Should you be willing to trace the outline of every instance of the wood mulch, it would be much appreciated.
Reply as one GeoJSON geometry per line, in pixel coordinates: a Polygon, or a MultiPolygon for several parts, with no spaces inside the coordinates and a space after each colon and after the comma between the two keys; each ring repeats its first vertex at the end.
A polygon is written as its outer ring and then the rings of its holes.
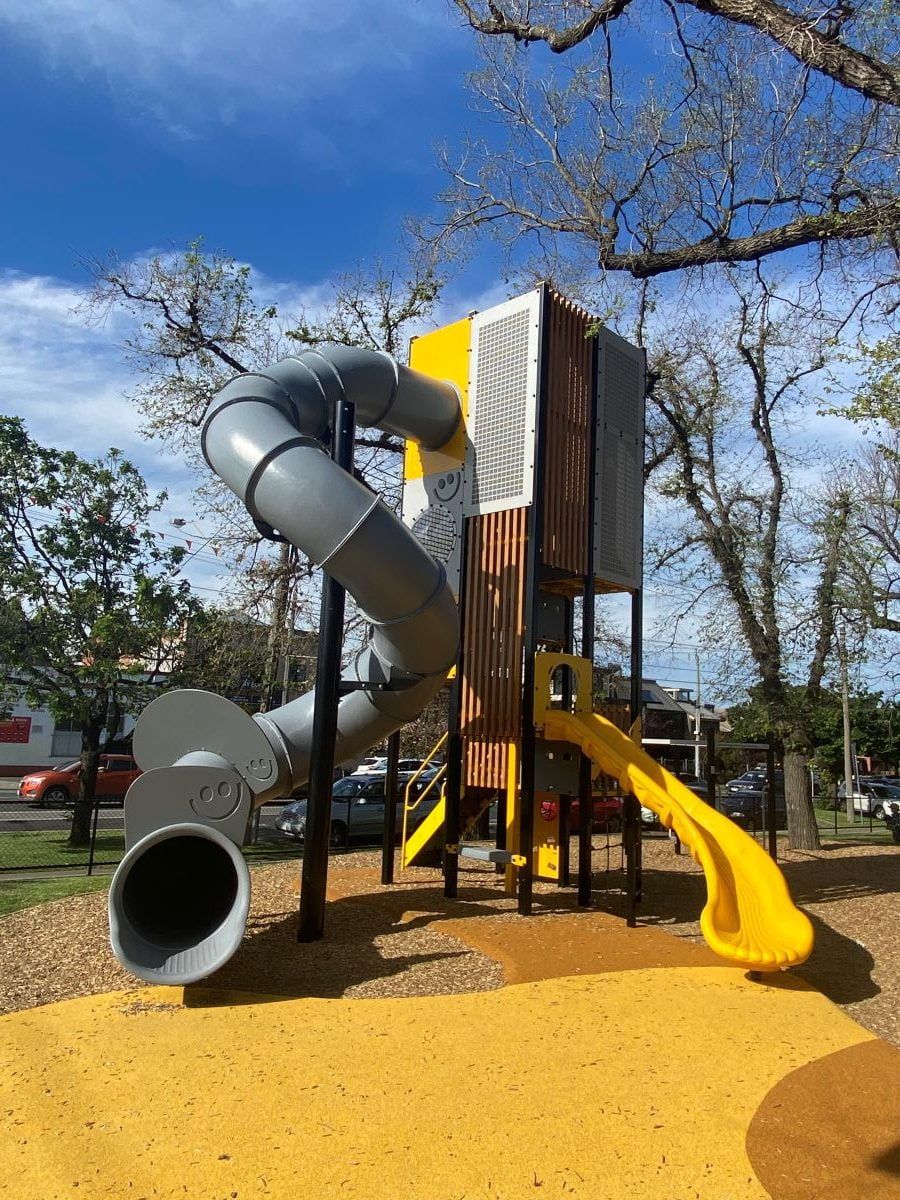
{"type": "MultiPolygon", "coordinates": [[[[368,850],[332,859],[325,941],[299,947],[295,941],[298,863],[282,863],[254,869],[252,906],[247,935],[236,957],[203,986],[287,995],[382,997],[468,992],[498,988],[506,981],[500,961],[476,947],[479,918],[489,918],[482,927],[519,919],[495,872],[481,864],[462,863],[459,902],[443,900],[438,873],[428,870],[407,871],[393,888],[382,889],[378,881],[379,854],[368,850]],[[472,940],[461,940],[471,920],[472,940]]],[[[813,919],[818,942],[811,960],[795,970],[871,1031],[900,1047],[900,851],[891,846],[839,845],[814,853],[781,851],[781,860],[794,897],[813,919]]],[[[138,982],[117,964],[108,947],[105,893],[91,893],[45,904],[0,918],[0,1013],[83,995],[136,987],[138,982]]],[[[595,916],[582,917],[597,925],[597,960],[582,963],[586,972],[656,965],[704,954],[697,920],[705,895],[702,873],[686,852],[677,857],[668,839],[648,836],[643,843],[644,895],[639,922],[648,930],[631,940],[623,926],[625,903],[619,849],[607,854],[595,838],[595,916]],[[663,933],[680,940],[685,956],[668,949],[663,933]]],[[[558,925],[560,934],[578,912],[573,892],[538,883],[534,908],[552,924],[553,914],[571,914],[558,925]]]]}

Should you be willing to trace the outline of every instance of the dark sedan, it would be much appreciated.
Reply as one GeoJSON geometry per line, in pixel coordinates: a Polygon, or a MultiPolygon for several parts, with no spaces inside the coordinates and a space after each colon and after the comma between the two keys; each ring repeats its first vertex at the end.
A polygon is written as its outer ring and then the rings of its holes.
{"type": "MultiPolygon", "coordinates": [[[[377,841],[381,839],[384,827],[386,804],[384,776],[363,775],[346,777],[334,784],[329,844],[336,848],[344,847],[352,841],[377,841]]],[[[299,799],[284,808],[276,821],[277,828],[301,841],[305,840],[307,817],[307,799],[299,799]]],[[[439,801],[441,789],[438,783],[411,815],[411,828],[415,828],[439,801]]],[[[401,779],[397,809],[397,830],[402,826],[405,783],[401,779]]],[[[428,779],[418,779],[413,787],[417,796],[427,787],[428,779]]]]}

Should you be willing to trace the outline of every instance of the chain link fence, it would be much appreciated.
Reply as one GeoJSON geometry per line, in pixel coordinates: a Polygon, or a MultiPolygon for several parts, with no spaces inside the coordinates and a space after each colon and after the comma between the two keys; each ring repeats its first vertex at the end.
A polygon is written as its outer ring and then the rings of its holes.
{"type": "MultiPolygon", "coordinates": [[[[7,781],[7,788],[0,787],[0,877],[26,877],[54,872],[90,874],[112,870],[124,854],[124,814],[121,802],[102,801],[94,807],[90,839],[86,845],[72,846],[69,841],[72,818],[72,807],[41,806],[33,799],[16,796],[15,785],[7,781]]],[[[303,844],[289,832],[279,828],[278,821],[288,800],[277,800],[257,808],[251,821],[243,853],[251,864],[301,858],[303,844]]],[[[872,812],[855,814],[854,821],[848,819],[842,797],[816,797],[816,816],[822,839],[855,840],[878,843],[892,841],[889,829],[872,812]]],[[[767,830],[765,805],[760,795],[760,804],[750,806],[740,823],[750,835],[765,840],[767,830]]],[[[786,829],[783,807],[779,808],[777,827],[782,835],[786,829]]],[[[354,838],[354,846],[365,842],[375,845],[379,838],[354,838]]],[[[606,852],[619,851],[618,843],[607,838],[606,852]]],[[[727,812],[727,806],[719,796],[719,809],[727,812]]]]}
{"type": "MultiPolygon", "coordinates": [[[[72,805],[43,804],[32,798],[17,796],[14,784],[8,785],[0,790],[0,878],[39,876],[58,871],[65,874],[104,872],[115,867],[125,853],[124,830],[124,811],[121,801],[101,801],[93,808],[90,836],[86,844],[71,846],[72,805]]],[[[253,816],[244,850],[250,863],[300,857],[303,846],[293,837],[281,831],[276,822],[287,801],[281,800],[261,806],[253,816]]]]}

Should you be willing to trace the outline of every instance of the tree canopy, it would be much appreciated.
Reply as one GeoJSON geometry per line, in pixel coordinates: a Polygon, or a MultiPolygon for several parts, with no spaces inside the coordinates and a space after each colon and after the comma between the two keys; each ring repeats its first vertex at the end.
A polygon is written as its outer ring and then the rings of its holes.
{"type": "Polygon", "coordinates": [[[573,237],[602,269],[646,278],[712,263],[758,262],[770,255],[805,247],[828,258],[895,252],[900,205],[897,189],[900,11],[891,0],[857,0],[830,5],[770,0],[454,0],[465,22],[478,33],[484,67],[472,77],[473,93],[496,129],[445,156],[452,183],[446,194],[446,230],[494,226],[513,243],[529,237],[543,245],[573,237]]]}
{"type": "Polygon", "coordinates": [[[80,845],[86,839],[101,736],[104,730],[112,737],[125,711],[138,711],[153,694],[152,682],[178,658],[185,621],[195,607],[187,582],[177,577],[184,548],[161,546],[147,522],[166,497],[151,497],[138,470],[114,448],[103,458],[90,461],[34,442],[20,419],[0,416],[0,659],[13,677],[10,682],[32,706],[47,705],[57,718],[75,721],[82,730],[81,790],[73,819],[72,840],[80,845]]]}

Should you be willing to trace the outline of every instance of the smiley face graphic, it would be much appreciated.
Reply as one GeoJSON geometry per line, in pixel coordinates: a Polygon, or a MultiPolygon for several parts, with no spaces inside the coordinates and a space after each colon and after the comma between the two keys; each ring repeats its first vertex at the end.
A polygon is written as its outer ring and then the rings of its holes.
{"type": "Polygon", "coordinates": [[[444,504],[451,502],[459,493],[462,486],[463,474],[462,470],[451,470],[432,477],[429,489],[434,501],[444,504]]]}

